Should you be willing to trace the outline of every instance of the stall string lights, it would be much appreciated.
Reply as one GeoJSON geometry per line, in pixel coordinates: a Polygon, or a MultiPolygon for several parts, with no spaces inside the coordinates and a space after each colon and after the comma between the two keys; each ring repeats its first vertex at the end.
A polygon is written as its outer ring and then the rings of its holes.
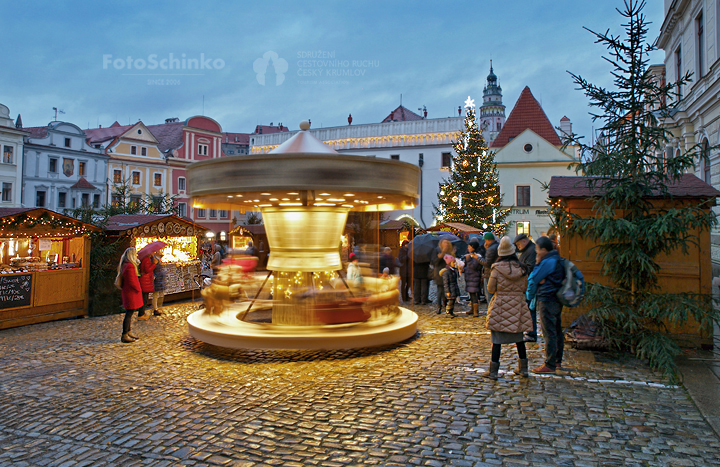
{"type": "Polygon", "coordinates": [[[21,214],[11,217],[0,218],[0,236],[13,237],[13,230],[15,235],[21,234],[35,238],[51,237],[58,238],[82,236],[92,233],[92,230],[88,229],[84,223],[55,217],[47,213],[44,213],[39,216],[32,216],[25,214],[21,214]],[[29,235],[16,231],[32,229],[36,227],[48,227],[53,230],[63,230],[64,232],[51,231],[43,233],[37,233],[33,232],[29,235]]]}

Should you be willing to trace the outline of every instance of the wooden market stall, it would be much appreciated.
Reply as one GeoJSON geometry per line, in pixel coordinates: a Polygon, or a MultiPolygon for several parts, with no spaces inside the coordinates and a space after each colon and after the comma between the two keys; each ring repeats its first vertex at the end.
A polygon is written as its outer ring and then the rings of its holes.
{"type": "MultiPolygon", "coordinates": [[[[710,243],[710,231],[693,231],[699,242],[688,244],[686,253],[677,250],[671,255],[660,255],[655,259],[661,268],[658,275],[660,290],[665,293],[679,293],[683,292],[711,294],[712,278],[710,243]]],[[[666,210],[675,207],[705,203],[704,209],[708,210],[716,204],[716,197],[720,196],[720,192],[694,175],[686,173],[678,183],[668,186],[669,197],[648,198],[658,210],[666,210]]],[[[568,211],[583,217],[593,216],[594,193],[587,185],[585,177],[569,177],[553,176],[549,186],[549,196],[552,204],[563,203],[568,211]]],[[[602,263],[593,253],[594,242],[577,236],[562,236],[558,244],[561,256],[570,259],[582,272],[587,282],[608,284],[607,277],[600,274],[602,263]]],[[[710,344],[712,336],[703,335],[695,321],[691,317],[683,328],[668,323],[671,334],[683,344],[694,346],[710,344]]],[[[568,326],[579,316],[588,311],[584,306],[572,308],[565,307],[562,316],[562,327],[568,326]]]]}
{"type": "Polygon", "coordinates": [[[97,227],[43,208],[0,208],[0,329],[87,315],[89,299],[88,295],[90,251],[90,233],[101,231],[97,227]]]}
{"type": "Polygon", "coordinates": [[[253,245],[258,251],[258,259],[257,270],[264,270],[270,251],[264,224],[249,224],[247,225],[240,225],[231,230],[228,234],[229,240],[229,252],[236,254],[244,252],[249,247],[249,241],[253,240],[253,245]]]}
{"type": "MultiPolygon", "coordinates": [[[[165,242],[167,246],[162,250],[164,266],[167,274],[165,296],[165,302],[187,297],[194,290],[199,288],[193,277],[201,273],[202,267],[202,258],[200,258],[200,245],[206,233],[207,229],[186,219],[173,215],[132,215],[122,214],[110,217],[105,228],[109,241],[121,240],[120,255],[128,247],[133,246],[138,250],[150,243],[157,240],[165,242]]],[[[209,263],[210,257],[205,259],[209,263]]]]}

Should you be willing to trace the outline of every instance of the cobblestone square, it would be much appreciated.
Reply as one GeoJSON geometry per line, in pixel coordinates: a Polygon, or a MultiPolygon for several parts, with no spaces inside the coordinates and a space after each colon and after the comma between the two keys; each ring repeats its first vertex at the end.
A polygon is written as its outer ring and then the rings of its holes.
{"type": "MultiPolygon", "coordinates": [[[[330,352],[240,351],[213,347],[188,337],[186,318],[199,304],[189,302],[165,307],[165,315],[132,324],[141,339],[132,345],[120,343],[121,315],[54,322],[0,331],[0,466],[222,466],[301,465],[468,466],[500,465],[599,466],[720,466],[720,441],[699,413],[683,387],[671,385],[636,360],[568,349],[563,364],[571,369],[570,375],[522,378],[511,373],[516,364],[515,346],[503,346],[500,379],[496,382],[483,378],[491,347],[483,318],[436,316],[434,306],[413,307],[420,317],[416,338],[388,348],[330,352]]],[[[542,361],[541,346],[528,344],[531,368],[542,361]]]]}

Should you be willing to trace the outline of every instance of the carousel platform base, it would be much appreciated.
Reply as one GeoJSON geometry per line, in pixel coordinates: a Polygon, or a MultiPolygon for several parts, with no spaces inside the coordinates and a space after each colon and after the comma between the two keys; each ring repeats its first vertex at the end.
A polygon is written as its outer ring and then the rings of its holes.
{"type": "Polygon", "coordinates": [[[411,310],[400,308],[400,314],[391,320],[374,320],[365,322],[314,326],[293,326],[241,321],[236,318],[238,311],[238,307],[231,307],[220,314],[212,315],[201,310],[189,315],[187,319],[190,335],[197,340],[221,347],[239,349],[318,350],[350,349],[383,346],[401,342],[416,335],[418,316],[411,310]]]}

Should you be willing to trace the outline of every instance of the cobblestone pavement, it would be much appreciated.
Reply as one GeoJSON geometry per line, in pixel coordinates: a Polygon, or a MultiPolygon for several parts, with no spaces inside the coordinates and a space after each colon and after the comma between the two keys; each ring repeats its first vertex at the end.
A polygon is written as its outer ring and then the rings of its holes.
{"type": "MultiPolygon", "coordinates": [[[[563,362],[573,369],[570,376],[520,378],[511,372],[517,359],[513,346],[503,347],[500,381],[485,380],[480,374],[489,361],[490,341],[482,318],[436,316],[433,306],[415,308],[420,316],[418,337],[384,349],[322,352],[229,351],[198,342],[188,336],[185,318],[197,305],[186,303],[165,308],[167,315],[133,323],[141,340],[132,344],[119,343],[122,315],[48,323],[0,331],[0,466],[145,466],[374,465],[481,466],[485,465],[636,466],[646,465],[699,466],[720,465],[720,443],[682,388],[668,384],[637,360],[569,350],[563,362]]],[[[540,349],[534,343],[528,348],[532,366],[542,363],[540,349]]]]}

